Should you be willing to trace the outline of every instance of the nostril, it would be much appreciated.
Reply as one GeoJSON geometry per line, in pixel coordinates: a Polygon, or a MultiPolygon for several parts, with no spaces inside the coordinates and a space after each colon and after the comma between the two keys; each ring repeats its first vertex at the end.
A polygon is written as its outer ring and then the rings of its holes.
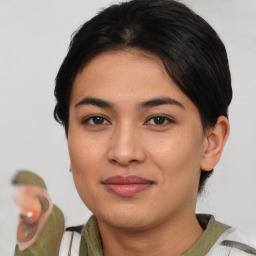
{"type": "Polygon", "coordinates": [[[109,161],[113,164],[123,166],[129,166],[129,165],[138,163],[139,161],[135,159],[130,159],[132,160],[126,159],[112,159],[109,161]]]}

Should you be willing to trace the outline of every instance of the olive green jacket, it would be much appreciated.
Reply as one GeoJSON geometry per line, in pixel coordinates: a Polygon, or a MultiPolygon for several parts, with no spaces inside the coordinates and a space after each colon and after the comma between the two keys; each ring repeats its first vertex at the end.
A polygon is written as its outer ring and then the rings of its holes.
{"type": "MultiPolygon", "coordinates": [[[[200,224],[205,230],[201,237],[199,239],[189,250],[185,252],[182,256],[230,256],[243,256],[256,255],[256,250],[244,243],[246,240],[241,233],[235,229],[216,221],[214,217],[210,215],[202,214],[198,214],[197,217],[200,224]]],[[[92,216],[84,227],[81,234],[81,240],[80,245],[79,256],[103,256],[103,253],[100,235],[96,218],[92,216]]]]}
{"type": "MultiPolygon", "coordinates": [[[[203,234],[199,239],[188,251],[183,254],[183,256],[205,256],[209,251],[217,240],[226,230],[230,228],[230,227],[216,221],[213,216],[207,215],[196,215],[201,225],[205,230],[203,234]]],[[[80,247],[79,256],[103,256],[102,246],[96,218],[92,216],[82,230],[80,247]]]]}

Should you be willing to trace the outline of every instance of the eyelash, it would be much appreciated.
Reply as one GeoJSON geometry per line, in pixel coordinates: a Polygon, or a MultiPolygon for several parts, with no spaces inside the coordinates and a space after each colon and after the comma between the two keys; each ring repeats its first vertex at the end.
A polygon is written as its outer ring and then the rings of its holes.
{"type": "MultiPolygon", "coordinates": [[[[106,118],[100,115],[96,115],[88,117],[84,120],[83,120],[82,124],[88,124],[92,126],[96,126],[107,125],[111,124],[106,118]],[[100,124],[90,123],[91,119],[93,121],[94,118],[102,118],[100,119],[104,121],[100,124]],[[107,121],[107,123],[105,123],[103,122],[107,121]]],[[[174,123],[174,120],[172,118],[165,115],[162,115],[158,114],[153,116],[152,116],[149,118],[147,120],[144,124],[148,124],[150,120],[154,120],[156,118],[162,118],[164,119],[164,123],[160,124],[151,124],[149,125],[160,126],[164,126],[171,123],[174,123]]]]}

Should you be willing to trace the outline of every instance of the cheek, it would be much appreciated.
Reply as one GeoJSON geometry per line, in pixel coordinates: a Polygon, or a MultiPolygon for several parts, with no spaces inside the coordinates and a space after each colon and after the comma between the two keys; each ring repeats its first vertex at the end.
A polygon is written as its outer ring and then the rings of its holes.
{"type": "Polygon", "coordinates": [[[181,133],[170,134],[166,137],[156,141],[151,140],[152,144],[147,148],[151,148],[150,157],[159,170],[161,170],[161,177],[160,182],[164,184],[166,188],[167,192],[173,189],[179,191],[186,188],[188,189],[192,189],[196,188],[199,180],[200,172],[200,166],[202,155],[202,148],[201,137],[195,133],[185,131],[181,133]]]}
{"type": "Polygon", "coordinates": [[[96,190],[100,183],[100,165],[101,161],[100,153],[97,144],[91,142],[87,139],[85,143],[83,139],[75,138],[70,137],[68,144],[70,158],[71,168],[72,173],[75,186],[80,197],[86,206],[91,210],[93,210],[94,201],[98,200],[96,190]]]}
{"type": "Polygon", "coordinates": [[[68,140],[68,147],[70,159],[71,169],[73,176],[75,184],[80,195],[82,190],[87,190],[93,183],[97,182],[97,175],[100,163],[101,156],[102,152],[98,149],[101,147],[97,144],[97,140],[89,139],[84,138],[84,137],[77,134],[70,133],[68,140]]]}
{"type": "Polygon", "coordinates": [[[201,158],[202,152],[202,143],[200,143],[200,139],[194,137],[197,135],[188,136],[185,132],[183,133],[178,133],[160,138],[154,139],[151,138],[151,145],[147,145],[151,150],[151,157],[156,161],[162,164],[165,164],[170,166],[183,166],[193,164],[193,163],[197,165],[201,158]]]}
{"type": "Polygon", "coordinates": [[[84,133],[80,134],[77,132],[70,132],[68,140],[68,147],[70,158],[71,164],[71,168],[72,172],[73,170],[79,173],[80,172],[85,172],[90,168],[97,165],[102,157],[104,148],[104,143],[103,141],[98,139],[93,136],[87,136],[83,134],[84,133]]]}

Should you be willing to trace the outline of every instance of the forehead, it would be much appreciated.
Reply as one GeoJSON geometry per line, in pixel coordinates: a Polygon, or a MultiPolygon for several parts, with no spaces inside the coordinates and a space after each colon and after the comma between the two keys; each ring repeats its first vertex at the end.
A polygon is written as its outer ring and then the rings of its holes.
{"type": "MultiPolygon", "coordinates": [[[[118,87],[129,83],[128,89],[132,89],[134,84],[140,82],[141,86],[148,82],[148,86],[156,84],[157,85],[161,81],[169,82],[174,84],[172,80],[166,72],[161,60],[155,55],[139,50],[132,49],[130,50],[104,52],[91,59],[80,72],[76,75],[73,86],[73,90],[82,90],[82,87],[87,90],[100,88],[110,90],[113,86],[113,89],[118,89],[118,87]]],[[[141,87],[137,84],[137,90],[141,87]]]]}
{"type": "Polygon", "coordinates": [[[141,77],[147,73],[147,77],[153,76],[153,74],[166,79],[170,79],[166,72],[166,71],[160,58],[157,56],[151,53],[133,48],[123,49],[125,50],[108,51],[104,52],[97,55],[89,61],[77,75],[75,79],[74,84],[82,77],[91,79],[94,75],[96,79],[100,76],[101,77],[107,77],[109,78],[114,77],[120,80],[130,74],[133,78],[137,78],[141,77]]]}
{"type": "Polygon", "coordinates": [[[72,90],[71,101],[71,105],[74,105],[84,97],[95,97],[104,99],[111,102],[130,105],[130,104],[142,102],[154,98],[160,98],[169,97],[178,101],[183,101],[182,105],[194,105],[190,100],[179,88],[167,73],[163,64],[160,58],[147,52],[133,49],[121,51],[110,51],[102,53],[93,58],[76,76],[72,90]]]}

